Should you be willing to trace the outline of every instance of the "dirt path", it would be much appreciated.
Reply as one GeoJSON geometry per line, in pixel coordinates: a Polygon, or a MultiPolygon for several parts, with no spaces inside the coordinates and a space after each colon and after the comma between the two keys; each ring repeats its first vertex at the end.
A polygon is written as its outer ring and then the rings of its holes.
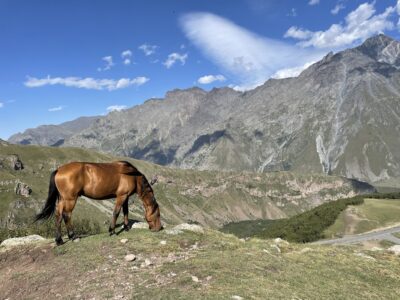
{"type": "Polygon", "coordinates": [[[400,239],[392,235],[394,233],[400,232],[400,226],[394,226],[396,227],[387,228],[361,234],[345,236],[341,238],[327,240],[323,240],[315,242],[315,244],[350,244],[362,242],[372,240],[387,240],[400,245],[400,239]]]}

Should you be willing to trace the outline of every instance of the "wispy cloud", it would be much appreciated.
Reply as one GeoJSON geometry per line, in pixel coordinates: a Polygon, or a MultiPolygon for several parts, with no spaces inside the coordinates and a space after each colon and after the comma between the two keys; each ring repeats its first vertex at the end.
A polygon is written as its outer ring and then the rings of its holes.
{"type": "Polygon", "coordinates": [[[290,12],[286,14],[288,15],[286,16],[292,17],[296,17],[297,15],[297,10],[295,8],[291,8],[290,12]]]}
{"type": "Polygon", "coordinates": [[[123,63],[126,65],[130,65],[131,63],[132,51],[130,50],[126,50],[121,53],[122,60],[123,58],[123,63]]]}
{"type": "Polygon", "coordinates": [[[0,102],[0,108],[4,107],[4,103],[0,102]]]}
{"type": "Polygon", "coordinates": [[[147,56],[149,56],[155,53],[157,48],[159,47],[157,45],[143,44],[139,46],[138,49],[143,51],[143,53],[147,56]]]}
{"type": "Polygon", "coordinates": [[[340,0],[331,11],[331,14],[335,15],[339,13],[340,11],[341,10],[345,8],[345,6],[340,0]]]}
{"type": "Polygon", "coordinates": [[[64,106],[56,106],[58,107],[53,107],[48,109],[49,112],[53,112],[60,111],[64,109],[64,106]]]}
{"type": "Polygon", "coordinates": [[[310,47],[321,48],[338,49],[352,45],[357,42],[365,39],[375,34],[388,30],[394,29],[394,25],[391,19],[396,12],[400,5],[400,0],[395,7],[389,6],[380,14],[376,14],[375,6],[375,2],[369,3],[364,3],[360,5],[346,16],[344,24],[340,23],[331,25],[330,28],[325,31],[316,31],[314,32],[293,26],[286,32],[285,37],[291,37],[302,41],[297,44],[303,47],[310,47]]]}
{"type": "Polygon", "coordinates": [[[184,15],[181,19],[181,25],[188,39],[197,47],[212,61],[227,73],[231,74],[231,78],[240,89],[247,89],[263,83],[274,74],[281,69],[291,68],[303,66],[307,62],[315,61],[322,57],[327,52],[316,49],[305,49],[298,46],[260,36],[241,27],[224,18],[208,13],[192,13],[184,15]]]}
{"type": "Polygon", "coordinates": [[[180,54],[175,52],[170,54],[169,53],[167,60],[163,63],[168,69],[172,67],[177,61],[180,61],[182,66],[183,65],[184,65],[188,57],[188,54],[180,54]]]}
{"type": "Polygon", "coordinates": [[[42,87],[48,85],[62,85],[68,87],[82,88],[86,89],[103,90],[108,90],[110,91],[129,87],[130,86],[139,86],[144,84],[150,80],[146,77],[138,77],[130,79],[128,78],[122,78],[117,80],[111,79],[96,79],[89,77],[85,78],[77,77],[53,77],[37,78],[28,76],[28,79],[24,82],[25,86],[32,88],[37,87],[42,87]]]}
{"type": "Polygon", "coordinates": [[[315,5],[319,4],[320,0],[310,0],[308,3],[308,5],[312,6],[315,5]]]}
{"type": "Polygon", "coordinates": [[[110,105],[112,106],[108,106],[106,110],[109,112],[114,111],[120,111],[125,109],[128,107],[125,105],[110,105]]]}
{"type": "Polygon", "coordinates": [[[203,84],[209,84],[213,82],[218,81],[222,82],[226,80],[226,78],[222,75],[207,75],[200,77],[197,81],[198,83],[203,84]]]}
{"type": "Polygon", "coordinates": [[[104,61],[105,65],[103,68],[98,68],[98,71],[105,71],[110,69],[115,65],[113,61],[113,57],[111,56],[106,56],[101,59],[104,61]]]}

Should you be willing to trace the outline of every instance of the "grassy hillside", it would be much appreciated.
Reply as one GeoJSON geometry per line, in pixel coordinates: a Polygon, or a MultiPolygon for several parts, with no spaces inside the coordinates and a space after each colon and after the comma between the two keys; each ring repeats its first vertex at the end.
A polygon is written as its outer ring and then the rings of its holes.
{"type": "MultiPolygon", "coordinates": [[[[128,159],[149,178],[158,175],[158,182],[154,187],[156,198],[160,204],[163,223],[176,224],[184,222],[196,222],[208,227],[218,227],[230,222],[252,219],[275,219],[294,215],[308,210],[322,203],[343,197],[352,196],[364,189],[355,182],[338,177],[318,175],[308,175],[285,172],[278,172],[263,174],[255,173],[182,170],[163,167],[142,161],[128,159]]],[[[0,228],[17,228],[24,224],[30,224],[32,217],[42,206],[46,197],[50,173],[59,165],[72,161],[85,161],[102,162],[125,159],[78,148],[59,148],[13,145],[2,142],[0,148],[0,228]],[[27,198],[15,195],[14,188],[19,180],[32,188],[32,194],[27,198]],[[24,165],[24,170],[13,170],[6,159],[16,153],[24,165]]],[[[113,206],[113,200],[95,201],[81,198],[78,203],[73,216],[75,222],[88,219],[92,222],[100,225],[102,231],[107,228],[113,206]]],[[[132,219],[143,220],[143,212],[141,203],[136,197],[132,197],[130,207],[132,219]]]]}
{"type": "Polygon", "coordinates": [[[168,234],[167,229],[156,234],[144,229],[135,229],[115,237],[109,237],[103,234],[81,239],[78,243],[70,242],[60,247],[53,248],[49,242],[36,246],[25,246],[8,250],[0,249],[0,293],[4,298],[17,299],[207,299],[398,299],[400,294],[400,265],[397,257],[385,251],[367,251],[355,246],[340,246],[334,247],[313,245],[277,244],[271,240],[252,239],[245,242],[233,236],[207,229],[204,234],[186,231],[176,235],[168,234]],[[132,262],[125,262],[124,257],[128,254],[134,254],[137,259],[132,262]],[[119,241],[123,238],[129,239],[125,245],[119,241]]]}
{"type": "Polygon", "coordinates": [[[400,196],[399,199],[365,199],[363,204],[356,206],[350,206],[340,214],[334,224],[325,230],[324,235],[327,237],[336,237],[351,234],[356,234],[366,232],[377,228],[391,226],[400,223],[400,196]]]}
{"type": "Polygon", "coordinates": [[[291,241],[305,243],[329,237],[337,236],[339,232],[346,230],[347,226],[356,226],[346,220],[347,211],[352,210],[363,211],[371,219],[358,219],[357,227],[360,230],[349,233],[358,233],[400,222],[400,199],[400,193],[391,193],[389,194],[381,194],[361,195],[350,198],[341,199],[323,204],[309,211],[287,218],[276,220],[250,220],[227,224],[221,230],[222,232],[231,233],[241,237],[277,238],[278,237],[291,241]]]}

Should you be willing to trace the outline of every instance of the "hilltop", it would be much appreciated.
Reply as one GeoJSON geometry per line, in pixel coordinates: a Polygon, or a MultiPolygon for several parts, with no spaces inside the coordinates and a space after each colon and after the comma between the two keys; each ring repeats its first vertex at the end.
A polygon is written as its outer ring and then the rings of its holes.
{"type": "Polygon", "coordinates": [[[153,233],[146,229],[133,229],[118,236],[109,237],[105,234],[88,237],[54,248],[49,240],[38,244],[15,247],[10,249],[0,248],[0,293],[4,298],[19,299],[158,299],[366,299],[397,299],[400,294],[400,265],[395,255],[382,249],[366,250],[359,246],[326,246],[289,244],[284,241],[250,239],[245,241],[232,236],[211,230],[206,230],[202,233],[196,226],[196,232],[184,230],[177,232],[168,228],[158,233],[153,233]],[[127,254],[133,254],[136,260],[129,262],[123,260],[127,254]]]}

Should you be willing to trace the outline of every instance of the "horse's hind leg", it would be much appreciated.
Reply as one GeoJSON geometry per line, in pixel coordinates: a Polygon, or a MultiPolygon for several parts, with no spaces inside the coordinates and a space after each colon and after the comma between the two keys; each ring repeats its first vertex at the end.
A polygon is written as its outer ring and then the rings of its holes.
{"type": "Polygon", "coordinates": [[[75,239],[75,235],[71,219],[72,215],[72,211],[75,206],[76,202],[76,199],[71,199],[69,200],[65,200],[65,202],[62,216],[63,216],[64,221],[67,229],[68,237],[71,240],[75,239]]]}
{"type": "Polygon", "coordinates": [[[116,222],[120,212],[122,206],[125,201],[129,197],[126,195],[121,195],[123,196],[118,196],[116,199],[116,201],[115,205],[111,222],[109,229],[110,236],[114,234],[115,234],[115,230],[116,222]]]}
{"type": "Polygon", "coordinates": [[[128,206],[129,198],[127,198],[123,204],[122,206],[124,217],[124,228],[127,232],[129,229],[129,220],[128,216],[129,212],[128,206]]]}
{"type": "Polygon", "coordinates": [[[63,211],[63,204],[64,204],[62,199],[60,199],[58,203],[57,203],[55,216],[56,230],[56,235],[55,240],[57,245],[62,245],[63,243],[61,232],[61,227],[63,211]]]}

